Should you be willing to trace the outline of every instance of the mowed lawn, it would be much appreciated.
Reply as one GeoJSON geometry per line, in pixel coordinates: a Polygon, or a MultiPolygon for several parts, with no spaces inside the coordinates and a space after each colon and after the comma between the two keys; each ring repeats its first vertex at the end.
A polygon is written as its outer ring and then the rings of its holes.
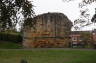
{"type": "Polygon", "coordinates": [[[23,59],[28,61],[28,63],[96,63],[96,50],[85,50],[79,49],[81,50],[77,50],[71,49],[73,50],[69,49],[68,50],[66,49],[29,49],[31,50],[24,49],[26,50],[22,49],[21,50],[17,49],[18,50],[14,49],[14,50],[3,49],[1,50],[0,51],[0,63],[21,63],[19,62],[23,59]]]}

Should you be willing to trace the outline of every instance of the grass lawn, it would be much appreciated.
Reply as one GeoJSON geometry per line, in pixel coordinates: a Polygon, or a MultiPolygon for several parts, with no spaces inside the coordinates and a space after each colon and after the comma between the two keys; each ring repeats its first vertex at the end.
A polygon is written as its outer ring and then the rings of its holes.
{"type": "Polygon", "coordinates": [[[21,45],[17,43],[4,41],[0,41],[0,49],[18,49],[22,48],[22,45],[21,45]]]}
{"type": "Polygon", "coordinates": [[[13,49],[15,50],[2,49],[1,51],[0,49],[0,63],[20,63],[21,59],[24,59],[28,61],[28,63],[96,63],[96,50],[73,50],[69,49],[71,50],[57,49],[39,49],[25,50],[17,50],[13,49]]]}

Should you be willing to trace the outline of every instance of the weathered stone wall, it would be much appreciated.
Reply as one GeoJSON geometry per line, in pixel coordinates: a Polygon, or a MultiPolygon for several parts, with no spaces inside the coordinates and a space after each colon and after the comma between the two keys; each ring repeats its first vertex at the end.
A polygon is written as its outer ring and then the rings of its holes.
{"type": "Polygon", "coordinates": [[[27,29],[24,33],[25,34],[24,37],[23,45],[26,47],[30,47],[28,48],[33,47],[65,47],[67,44],[66,39],[69,39],[65,37],[68,37],[69,34],[71,29],[72,23],[71,22],[64,14],[60,13],[47,13],[45,14],[39,15],[33,18],[34,19],[36,20],[35,29],[30,29],[32,30],[27,29]]]}

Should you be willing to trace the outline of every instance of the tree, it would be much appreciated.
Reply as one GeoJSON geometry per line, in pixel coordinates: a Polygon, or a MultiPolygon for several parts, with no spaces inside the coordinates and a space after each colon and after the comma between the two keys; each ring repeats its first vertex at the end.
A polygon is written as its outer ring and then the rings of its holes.
{"type": "MultiPolygon", "coordinates": [[[[83,27],[93,24],[91,21],[91,20],[90,14],[86,13],[90,11],[89,10],[87,6],[93,3],[94,2],[96,2],[96,0],[81,0],[81,1],[78,5],[78,6],[80,10],[80,14],[79,18],[78,18],[74,21],[75,25],[74,23],[74,28],[75,30],[79,30],[83,27]]],[[[75,1],[77,0],[64,0],[62,1],[67,2],[75,1]]],[[[92,19],[93,21],[94,19],[95,18],[92,19]]]]}
{"type": "Polygon", "coordinates": [[[14,29],[17,24],[22,22],[23,23],[25,24],[29,21],[25,22],[27,20],[25,19],[31,18],[35,15],[34,14],[32,2],[30,2],[27,0],[0,0],[0,27],[2,30],[9,29],[14,29]]]}
{"type": "Polygon", "coordinates": [[[93,37],[92,39],[92,34],[89,32],[82,32],[81,35],[83,41],[81,42],[88,46],[92,46],[94,42],[93,37]]]}
{"type": "MultiPolygon", "coordinates": [[[[90,4],[94,2],[96,2],[96,0],[82,0],[82,3],[90,4]]],[[[64,0],[62,1],[67,2],[73,1],[75,0],[64,0]]]]}
{"type": "Polygon", "coordinates": [[[95,13],[92,18],[91,21],[91,22],[96,23],[96,7],[95,9],[95,13]]]}

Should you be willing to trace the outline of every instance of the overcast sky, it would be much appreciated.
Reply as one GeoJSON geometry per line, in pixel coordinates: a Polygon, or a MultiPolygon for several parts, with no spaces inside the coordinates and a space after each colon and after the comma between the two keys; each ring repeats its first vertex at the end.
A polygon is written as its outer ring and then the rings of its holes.
{"type": "MultiPolygon", "coordinates": [[[[50,12],[57,12],[64,13],[72,22],[80,16],[80,7],[79,9],[78,4],[83,0],[75,0],[71,2],[67,3],[68,2],[63,2],[63,0],[33,0],[33,4],[35,5],[34,10],[35,8],[34,12],[35,10],[36,15],[50,12]]],[[[89,7],[89,13],[91,14],[91,18],[95,12],[95,9],[93,8],[96,8],[96,4],[94,3],[92,4],[87,6],[88,9],[89,7]]],[[[91,29],[94,27],[90,28],[91,29]]],[[[87,28],[88,28],[88,27],[87,26],[87,28]]]]}

